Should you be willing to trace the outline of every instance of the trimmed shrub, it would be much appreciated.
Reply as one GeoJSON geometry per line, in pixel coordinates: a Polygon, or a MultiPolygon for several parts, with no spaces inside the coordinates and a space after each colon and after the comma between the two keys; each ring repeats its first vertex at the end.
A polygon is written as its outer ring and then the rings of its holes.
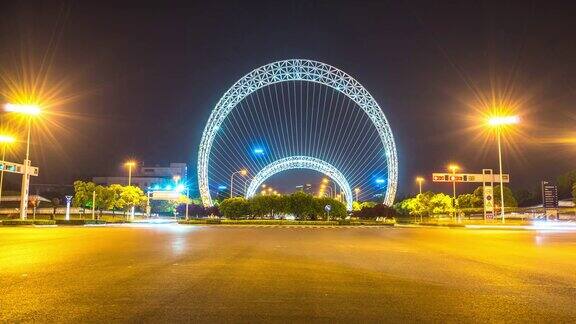
{"type": "Polygon", "coordinates": [[[3,220],[2,223],[3,226],[16,226],[31,225],[35,224],[33,220],[23,220],[15,219],[13,220],[3,220]]]}
{"type": "MultiPolygon", "coordinates": [[[[106,220],[101,220],[99,221],[103,221],[107,224],[117,224],[132,223],[132,221],[131,220],[121,219],[104,219],[106,220]]],[[[98,224],[100,224],[99,222],[98,224]]]]}
{"type": "Polygon", "coordinates": [[[37,219],[35,220],[33,220],[35,226],[36,225],[54,225],[57,223],[54,220],[42,219],[41,220],[37,219]]]}
{"type": "Polygon", "coordinates": [[[91,225],[102,224],[106,224],[106,221],[102,220],[82,219],[73,219],[69,220],[55,220],[56,224],[61,225],[91,225]]]}

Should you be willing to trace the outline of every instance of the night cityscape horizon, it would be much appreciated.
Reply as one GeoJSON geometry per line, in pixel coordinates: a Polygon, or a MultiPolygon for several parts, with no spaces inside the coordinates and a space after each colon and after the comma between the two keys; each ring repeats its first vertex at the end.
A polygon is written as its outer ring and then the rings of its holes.
{"type": "Polygon", "coordinates": [[[576,4],[568,1],[347,1],[343,0],[108,2],[60,0],[13,0],[0,3],[0,287],[0,322],[144,322],[245,323],[274,322],[387,323],[470,322],[553,323],[576,322],[576,258],[576,41],[576,4]]]}

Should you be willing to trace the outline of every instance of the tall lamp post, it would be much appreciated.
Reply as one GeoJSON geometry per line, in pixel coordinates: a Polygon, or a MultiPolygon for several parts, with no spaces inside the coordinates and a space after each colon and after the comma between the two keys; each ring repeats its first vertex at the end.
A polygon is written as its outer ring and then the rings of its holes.
{"type": "Polygon", "coordinates": [[[502,223],[505,223],[505,210],[503,186],[503,173],[502,160],[501,143],[502,129],[506,126],[517,124],[521,121],[518,116],[497,116],[489,118],[488,123],[489,127],[495,129],[497,138],[498,155],[499,165],[500,185],[501,211],[501,215],[502,223]]]}
{"type": "MultiPolygon", "coordinates": [[[[136,166],[138,164],[134,161],[129,161],[124,164],[128,167],[128,186],[131,186],[132,168],[136,166]]],[[[133,205],[131,208],[130,215],[130,219],[133,220],[134,220],[135,212],[135,208],[133,205]]]]}
{"type": "MultiPolygon", "coordinates": [[[[2,145],[2,162],[5,162],[6,147],[10,144],[15,142],[15,138],[7,135],[0,135],[0,142],[2,145]]],[[[4,175],[5,165],[2,165],[2,167],[0,171],[0,205],[1,203],[2,192],[3,184],[3,179],[4,175]]]]}
{"type": "Polygon", "coordinates": [[[460,168],[456,165],[452,164],[447,168],[452,172],[453,192],[453,199],[454,215],[456,215],[456,206],[457,202],[456,197],[456,170],[457,172],[460,168]]]}
{"type": "Polygon", "coordinates": [[[356,202],[359,202],[359,197],[360,187],[359,189],[358,187],[354,189],[355,193],[356,202]]]}
{"type": "Polygon", "coordinates": [[[27,217],[28,198],[29,190],[29,169],[31,164],[29,159],[31,130],[33,118],[41,113],[41,109],[38,105],[30,104],[11,104],[9,103],[4,105],[5,111],[21,114],[27,117],[27,136],[26,153],[24,161],[24,167],[22,179],[22,184],[20,202],[20,219],[25,220],[27,217]]]}
{"type": "Polygon", "coordinates": [[[331,180],[327,178],[323,178],[321,182],[329,188],[330,188],[330,198],[334,198],[334,197],[336,193],[336,187],[335,189],[332,185],[332,181],[331,180]]]}
{"type": "Polygon", "coordinates": [[[130,186],[131,186],[132,170],[132,168],[136,166],[137,165],[135,161],[127,161],[125,164],[126,167],[128,167],[128,181],[127,185],[130,186]]]}
{"type": "Polygon", "coordinates": [[[416,182],[418,183],[419,189],[419,194],[422,194],[422,184],[424,180],[424,178],[422,177],[416,177],[416,182]]]}
{"type": "Polygon", "coordinates": [[[233,181],[234,175],[239,174],[243,176],[246,176],[248,173],[247,169],[241,169],[241,170],[234,172],[231,174],[230,183],[230,198],[234,197],[233,196],[233,181]]]}

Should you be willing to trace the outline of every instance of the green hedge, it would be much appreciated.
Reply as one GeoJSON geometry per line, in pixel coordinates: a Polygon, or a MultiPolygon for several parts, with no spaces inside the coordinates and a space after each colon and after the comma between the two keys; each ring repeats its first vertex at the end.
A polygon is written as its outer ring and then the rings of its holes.
{"type": "Polygon", "coordinates": [[[32,225],[54,225],[56,221],[52,220],[28,220],[30,219],[24,220],[15,219],[13,220],[4,220],[0,223],[5,226],[13,226],[32,225]]]}
{"type": "Polygon", "coordinates": [[[395,219],[388,219],[390,220],[382,221],[362,220],[357,221],[353,221],[349,224],[351,225],[368,226],[394,226],[396,222],[395,219]]]}
{"type": "Polygon", "coordinates": [[[89,225],[102,224],[106,224],[106,221],[102,220],[82,219],[73,219],[69,220],[55,220],[56,224],[61,225],[89,225]]]}
{"type": "Polygon", "coordinates": [[[381,222],[377,221],[352,221],[348,220],[332,221],[301,221],[279,220],[230,220],[226,219],[222,220],[218,219],[189,219],[188,221],[184,220],[179,220],[178,223],[181,224],[192,225],[213,224],[236,225],[321,225],[349,225],[356,226],[354,225],[363,226],[394,226],[394,221],[381,222]]]}
{"type": "Polygon", "coordinates": [[[128,223],[132,223],[132,221],[124,219],[104,219],[106,220],[101,220],[108,224],[119,224],[128,223]]]}

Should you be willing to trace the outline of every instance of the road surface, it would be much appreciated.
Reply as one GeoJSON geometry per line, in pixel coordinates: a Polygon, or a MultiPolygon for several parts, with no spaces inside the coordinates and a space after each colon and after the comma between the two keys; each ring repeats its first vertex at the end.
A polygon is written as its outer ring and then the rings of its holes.
{"type": "Polygon", "coordinates": [[[484,322],[488,321],[535,322],[576,322],[576,233],[425,228],[323,228],[223,226],[183,226],[167,224],[133,226],[32,228],[0,227],[0,321],[79,322],[164,322],[171,321],[218,322],[308,321],[325,322],[484,322]]]}

